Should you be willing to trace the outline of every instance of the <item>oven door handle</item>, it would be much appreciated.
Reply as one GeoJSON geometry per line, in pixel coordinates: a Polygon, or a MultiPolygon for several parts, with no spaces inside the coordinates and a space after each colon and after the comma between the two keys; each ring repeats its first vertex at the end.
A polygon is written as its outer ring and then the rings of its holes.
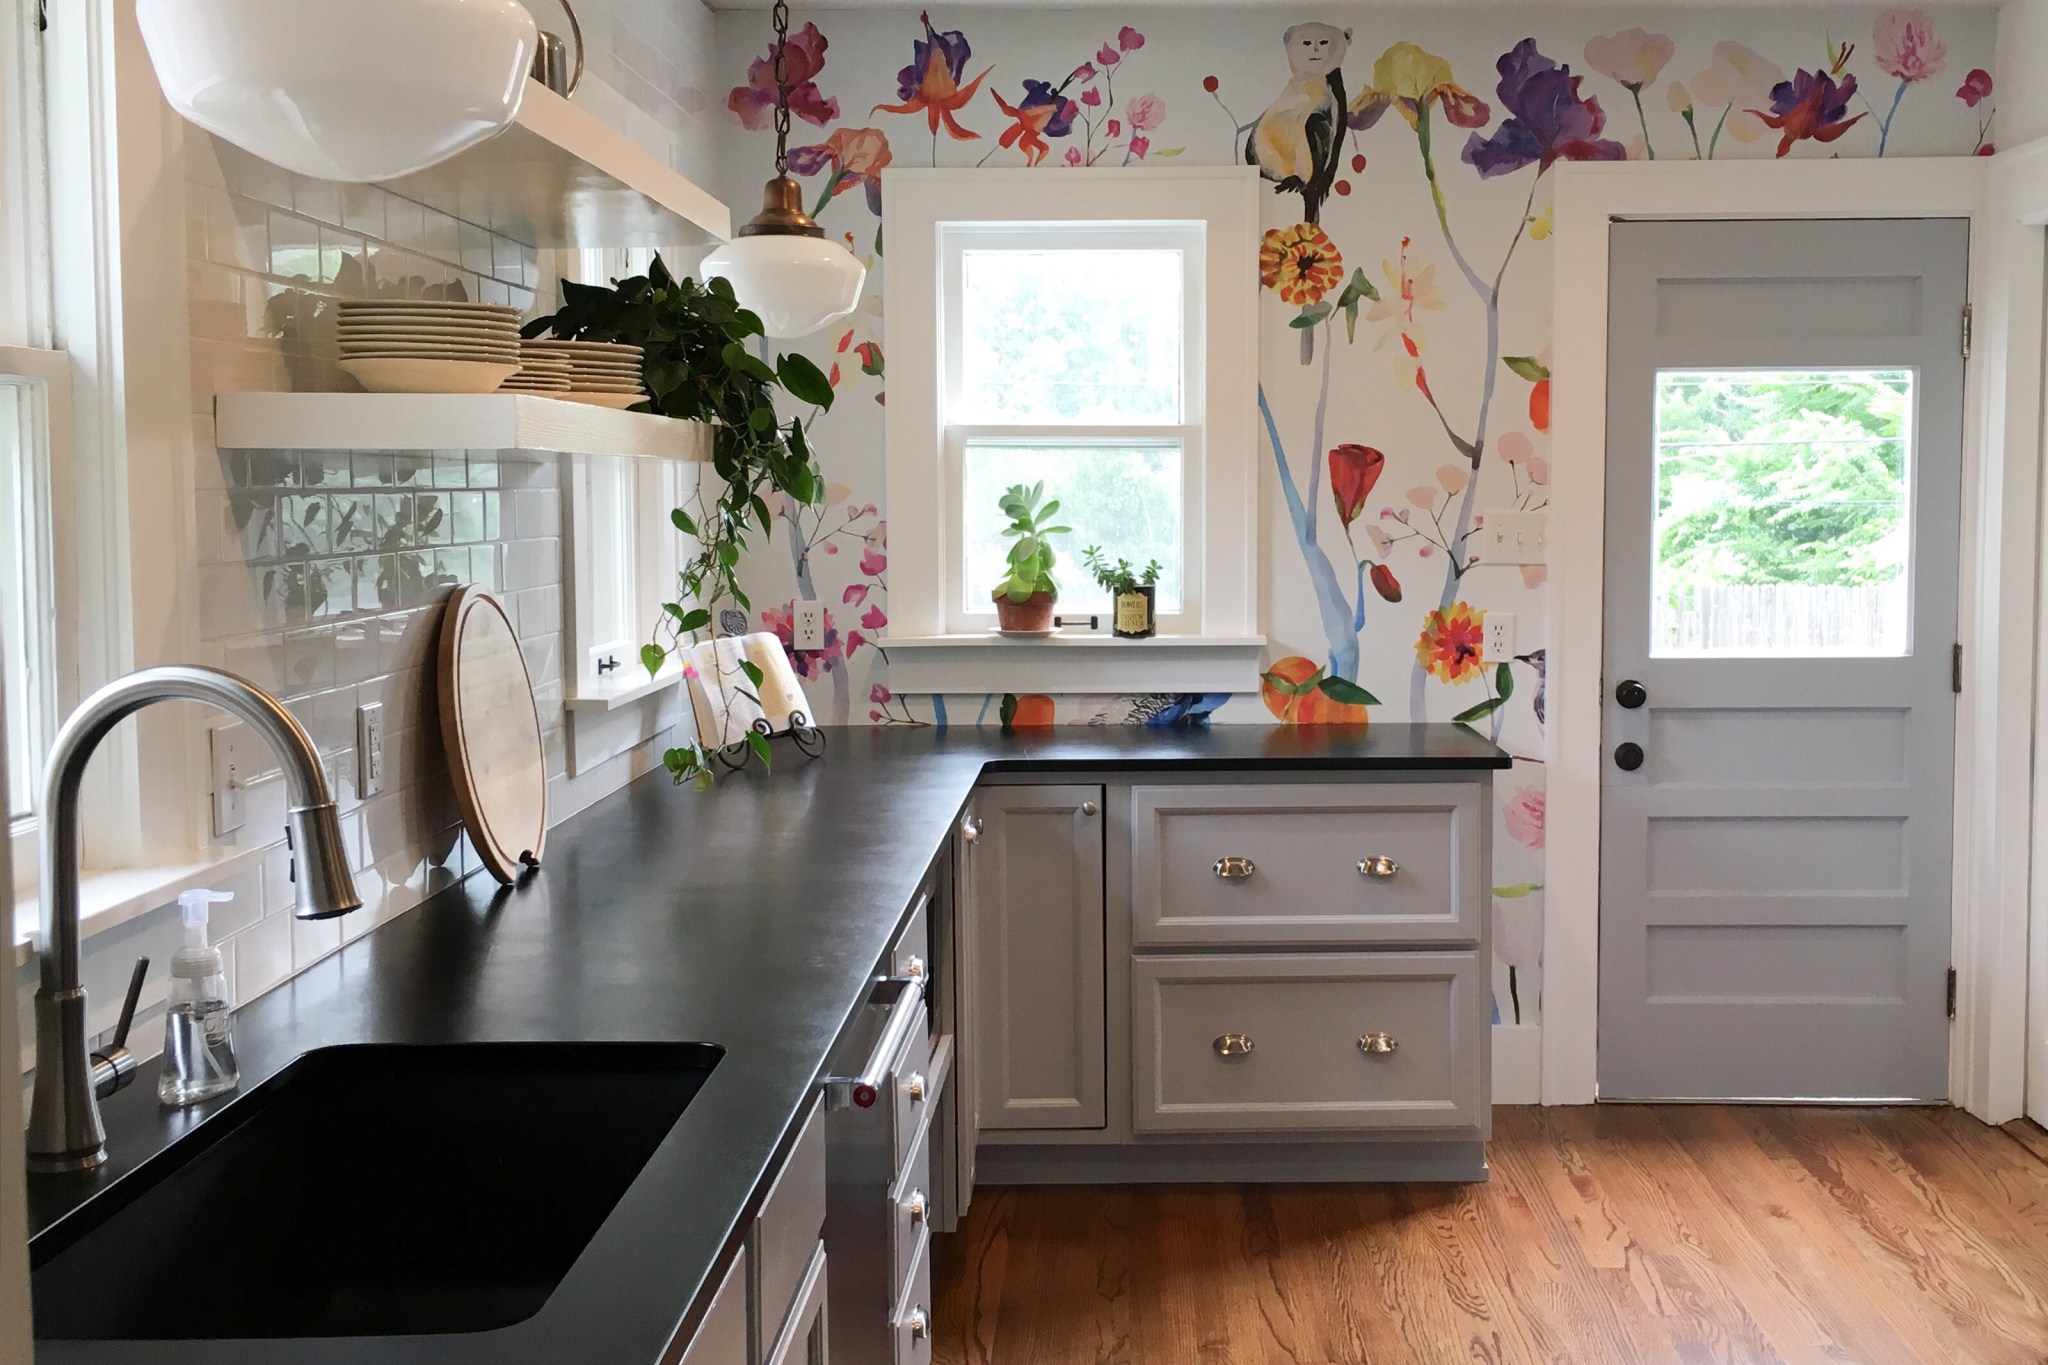
{"type": "Polygon", "coordinates": [[[872,1003],[888,1003],[891,1012],[889,1021],[859,1075],[829,1075],[822,1081],[827,1111],[872,1107],[889,1081],[890,1067],[916,1029],[923,1026],[924,978],[916,976],[888,976],[877,979],[872,1003]]]}

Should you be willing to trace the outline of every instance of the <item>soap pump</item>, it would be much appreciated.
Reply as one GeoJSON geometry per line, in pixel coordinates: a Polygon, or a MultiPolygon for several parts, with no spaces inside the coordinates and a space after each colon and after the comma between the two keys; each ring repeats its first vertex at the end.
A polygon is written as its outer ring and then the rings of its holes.
{"type": "Polygon", "coordinates": [[[231,1014],[222,953],[208,942],[209,905],[233,900],[233,894],[193,889],[179,895],[185,941],[173,956],[163,1061],[158,1087],[160,1100],[167,1105],[189,1105],[232,1091],[240,1080],[233,1046],[231,1014]]]}

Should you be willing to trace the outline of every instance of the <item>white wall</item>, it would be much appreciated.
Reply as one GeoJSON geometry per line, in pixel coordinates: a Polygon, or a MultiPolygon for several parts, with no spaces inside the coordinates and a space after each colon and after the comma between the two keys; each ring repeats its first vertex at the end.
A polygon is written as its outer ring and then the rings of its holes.
{"type": "Polygon", "coordinates": [[[2014,148],[2048,134],[2048,0],[2014,0],[2000,10],[1997,24],[1995,77],[1999,103],[1995,136],[1998,144],[2014,148]]]}

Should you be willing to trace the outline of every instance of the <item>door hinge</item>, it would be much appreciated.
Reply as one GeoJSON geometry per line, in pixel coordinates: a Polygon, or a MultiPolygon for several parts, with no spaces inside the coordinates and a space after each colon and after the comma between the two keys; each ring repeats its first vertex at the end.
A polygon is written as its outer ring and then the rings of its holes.
{"type": "Polygon", "coordinates": [[[1961,320],[1961,354],[1964,359],[1971,358],[1973,335],[1973,304],[1967,302],[1963,305],[1961,320]]]}
{"type": "Polygon", "coordinates": [[[1950,967],[1947,972],[1946,987],[1946,1017],[1951,1020],[1955,1019],[1957,1015],[1958,973],[1954,967],[1950,967]]]}
{"type": "Polygon", "coordinates": [[[1960,695],[1963,690],[1963,647],[1959,642],[1952,645],[1951,664],[1951,685],[1953,693],[1960,695]]]}

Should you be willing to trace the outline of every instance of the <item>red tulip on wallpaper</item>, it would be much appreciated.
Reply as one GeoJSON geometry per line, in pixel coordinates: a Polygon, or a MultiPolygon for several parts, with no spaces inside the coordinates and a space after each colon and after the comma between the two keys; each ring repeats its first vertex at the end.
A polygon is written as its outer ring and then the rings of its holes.
{"type": "Polygon", "coordinates": [[[1331,486],[1340,519],[1347,530],[1362,511],[1384,467],[1385,455],[1377,449],[1353,443],[1344,443],[1333,448],[1328,455],[1331,486]]]}

